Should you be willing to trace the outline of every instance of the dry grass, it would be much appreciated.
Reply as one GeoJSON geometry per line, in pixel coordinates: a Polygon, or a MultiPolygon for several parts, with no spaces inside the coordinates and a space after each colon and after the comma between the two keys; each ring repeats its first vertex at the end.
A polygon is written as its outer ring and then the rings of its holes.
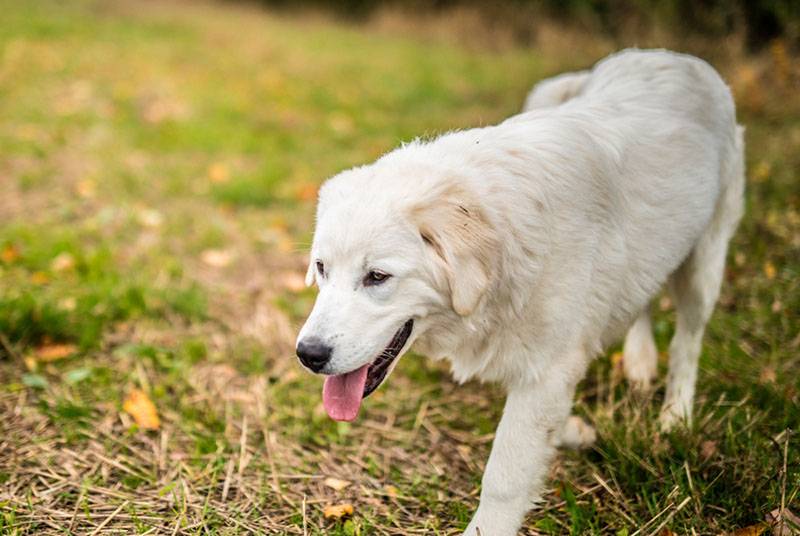
{"type": "MultiPolygon", "coordinates": [[[[452,384],[445,369],[414,355],[405,357],[387,385],[368,400],[356,424],[331,423],[320,406],[319,380],[301,372],[292,355],[294,334],[314,298],[301,284],[317,183],[339,169],[371,159],[412,136],[496,121],[514,112],[532,82],[556,71],[588,65],[616,44],[543,23],[533,50],[499,39],[491,48],[458,46],[465,27],[476,36],[480,24],[467,11],[450,20],[407,21],[385,13],[365,27],[336,23],[322,16],[278,16],[239,4],[127,3],[5,4],[0,5],[14,23],[0,28],[0,188],[0,534],[456,534],[466,525],[479,493],[479,482],[503,399],[496,387],[452,384]],[[133,387],[146,392],[160,411],[160,430],[141,431],[121,406],[133,387]],[[55,341],[77,345],[77,355],[50,363],[36,357],[41,348],[55,341]],[[355,515],[339,521],[323,518],[325,505],[353,503],[355,515]],[[61,269],[54,260],[68,252],[75,266],[61,269]],[[325,484],[330,476],[350,483],[340,490],[325,484]]],[[[701,363],[697,422],[693,429],[660,435],[654,424],[663,384],[649,397],[635,397],[624,385],[618,360],[600,359],[594,364],[578,395],[577,410],[597,425],[600,440],[590,452],[565,452],[553,468],[544,504],[527,521],[524,534],[723,534],[754,525],[766,529],[770,511],[799,511],[800,297],[800,113],[798,61],[780,42],[760,57],[743,57],[737,39],[718,45],[677,43],[672,36],[651,36],[657,43],[707,51],[732,83],[748,134],[749,187],[748,214],[732,248],[728,276],[701,363]]],[[[671,306],[662,301],[655,324],[659,346],[665,348],[671,332],[671,306]]]]}

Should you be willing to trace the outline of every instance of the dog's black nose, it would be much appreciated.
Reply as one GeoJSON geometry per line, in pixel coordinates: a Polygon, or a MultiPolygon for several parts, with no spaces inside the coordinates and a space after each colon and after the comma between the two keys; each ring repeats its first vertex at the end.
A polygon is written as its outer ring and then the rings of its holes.
{"type": "Polygon", "coordinates": [[[299,341],[296,350],[297,356],[304,365],[314,372],[319,372],[330,359],[332,351],[331,347],[314,338],[299,341]]]}

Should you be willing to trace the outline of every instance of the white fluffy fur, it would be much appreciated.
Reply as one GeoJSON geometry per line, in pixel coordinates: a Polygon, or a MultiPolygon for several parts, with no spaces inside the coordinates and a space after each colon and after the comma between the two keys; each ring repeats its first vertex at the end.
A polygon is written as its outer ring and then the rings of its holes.
{"type": "Polygon", "coordinates": [[[480,505],[465,534],[489,536],[515,535],[528,509],[538,500],[556,444],[591,442],[594,431],[569,418],[574,390],[592,358],[630,329],[624,353],[626,375],[638,386],[646,389],[656,371],[656,355],[648,315],[650,299],[668,282],[677,311],[677,327],[670,349],[669,377],[661,421],[664,427],[690,417],[702,335],[718,295],[728,242],[743,211],[743,144],[730,92],[713,68],[697,58],[664,51],[627,50],[604,59],[590,71],[568,74],[539,83],[527,98],[525,112],[498,125],[446,134],[434,140],[410,142],[369,165],[342,172],[321,188],[308,280],[319,284],[318,300],[299,337],[316,336],[333,346],[333,356],[324,373],[345,373],[373,360],[407,318],[416,320],[408,345],[435,359],[449,359],[455,378],[503,382],[509,394],[484,476],[480,505]],[[383,285],[366,287],[360,282],[371,268],[393,275],[383,285]],[[325,277],[315,272],[316,259],[325,263],[325,277]]]}

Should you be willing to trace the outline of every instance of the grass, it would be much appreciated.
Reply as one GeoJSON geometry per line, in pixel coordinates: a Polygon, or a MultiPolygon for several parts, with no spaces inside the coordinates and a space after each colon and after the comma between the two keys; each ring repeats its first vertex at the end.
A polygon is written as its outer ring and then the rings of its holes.
{"type": "MultiPolygon", "coordinates": [[[[446,370],[412,354],[403,359],[387,386],[370,398],[356,424],[332,423],[321,409],[319,379],[302,373],[292,356],[294,333],[313,303],[313,291],[301,288],[316,186],[339,169],[366,162],[412,137],[494,122],[514,113],[532,82],[561,70],[589,65],[615,45],[584,35],[569,49],[544,40],[537,49],[460,47],[445,39],[335,22],[318,15],[281,16],[238,4],[93,2],[88,0],[0,3],[0,338],[0,534],[458,534],[477,504],[480,477],[503,402],[498,387],[452,384],[446,370]],[[146,392],[162,421],[158,431],[141,430],[121,406],[132,388],[146,392]],[[324,506],[352,502],[356,513],[346,520],[325,520],[324,506]],[[324,484],[328,476],[351,482],[341,491],[324,484]],[[68,350],[46,359],[59,346],[68,350]]],[[[564,452],[552,470],[544,504],[526,520],[525,534],[722,534],[764,523],[768,513],[784,507],[800,513],[800,321],[800,107],[798,61],[778,43],[758,58],[719,46],[708,51],[735,89],[742,121],[748,128],[748,212],[732,247],[724,290],[705,339],[694,427],[662,435],[654,423],[663,385],[647,397],[636,397],[625,387],[617,359],[597,359],[579,390],[577,410],[596,424],[600,440],[589,452],[564,452]]],[[[661,299],[654,324],[660,348],[667,348],[673,321],[670,304],[661,299]]]]}

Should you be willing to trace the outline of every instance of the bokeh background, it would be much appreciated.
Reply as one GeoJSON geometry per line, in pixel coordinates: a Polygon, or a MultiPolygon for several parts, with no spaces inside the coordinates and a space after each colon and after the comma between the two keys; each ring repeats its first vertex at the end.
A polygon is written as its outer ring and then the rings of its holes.
{"type": "MultiPolygon", "coordinates": [[[[747,135],[747,214],[732,245],[722,297],[705,339],[694,427],[662,435],[654,423],[664,384],[645,396],[631,394],[621,377],[621,354],[614,350],[595,363],[579,391],[576,410],[597,425],[599,440],[589,452],[564,452],[553,468],[542,508],[527,518],[524,534],[790,534],[787,524],[799,514],[800,290],[800,3],[792,0],[664,2],[638,0],[339,2],[0,0],[0,534],[459,534],[477,503],[480,477],[502,406],[502,392],[494,386],[452,384],[445,367],[410,354],[352,424],[333,423],[320,407],[321,380],[303,372],[293,356],[294,335],[313,302],[314,291],[302,285],[317,187],[338,170],[368,162],[413,137],[495,123],[517,112],[529,87],[546,76],[585,67],[624,46],[665,47],[701,55],[730,82],[747,135]]],[[[667,296],[654,302],[656,339],[665,351],[675,316],[667,296]]]]}

